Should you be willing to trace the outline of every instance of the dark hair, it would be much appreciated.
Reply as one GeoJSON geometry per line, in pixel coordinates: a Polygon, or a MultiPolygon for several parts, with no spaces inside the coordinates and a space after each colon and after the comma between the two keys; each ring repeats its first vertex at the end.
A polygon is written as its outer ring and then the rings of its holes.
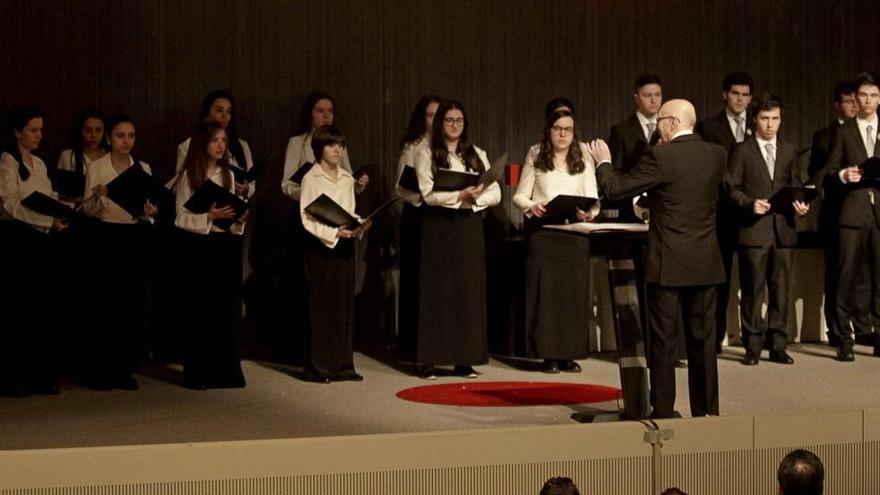
{"type": "Polygon", "coordinates": [[[108,142],[107,146],[108,152],[110,148],[109,139],[113,129],[118,125],[124,123],[129,123],[136,128],[137,127],[133,119],[129,115],[120,113],[112,116],[108,119],[106,123],[105,136],[107,136],[108,142]]]}
{"type": "Polygon", "coordinates": [[[341,130],[332,125],[318,127],[312,135],[311,146],[315,159],[315,164],[322,160],[324,147],[329,145],[338,144],[344,147],[345,145],[345,137],[341,130]]]}
{"type": "Polygon", "coordinates": [[[96,109],[92,108],[83,111],[77,116],[75,126],[73,130],[73,137],[72,154],[74,162],[74,170],[81,175],[85,164],[82,128],[87,120],[91,118],[99,120],[104,128],[104,132],[102,136],[102,140],[98,145],[103,147],[104,144],[103,139],[107,134],[106,120],[102,112],[96,109]]]}
{"type": "Polygon", "coordinates": [[[660,494],[663,495],[688,495],[678,487],[671,487],[666,489],[660,494]]]}
{"type": "Polygon", "coordinates": [[[6,142],[4,145],[4,151],[8,152],[15,160],[18,164],[18,170],[21,181],[26,181],[30,176],[30,171],[25,167],[15,134],[16,131],[21,132],[31,120],[44,117],[39,109],[34,106],[19,106],[12,109],[8,118],[6,142]]]}
{"type": "Polygon", "coordinates": [[[728,73],[724,76],[722,84],[722,90],[726,92],[730,91],[733,85],[744,85],[749,87],[750,93],[754,92],[754,82],[751,76],[744,72],[737,71],[728,73]]]}
{"type": "Polygon", "coordinates": [[[456,109],[461,111],[464,119],[462,131],[457,144],[456,151],[461,157],[466,169],[481,173],[485,171],[485,167],[468,139],[468,119],[462,103],[456,100],[446,100],[440,104],[434,118],[431,142],[432,172],[436,174],[439,168],[449,169],[448,154],[448,149],[445,142],[444,131],[444,118],[449,111],[456,109]]]}
{"type": "Polygon", "coordinates": [[[858,91],[858,87],[851,81],[845,81],[837,84],[834,89],[834,99],[835,103],[842,103],[843,96],[850,95],[855,95],[858,91]]]}
{"type": "Polygon", "coordinates": [[[432,103],[442,103],[442,98],[436,95],[424,95],[418,101],[410,116],[409,121],[400,146],[401,150],[406,145],[417,141],[425,135],[425,115],[428,106],[432,103]]]}
{"type": "Polygon", "coordinates": [[[577,487],[571,478],[565,477],[554,477],[547,480],[544,484],[539,494],[540,495],[580,495],[577,487]]]}
{"type": "Polygon", "coordinates": [[[575,112],[575,108],[572,102],[568,99],[564,97],[556,97],[551,100],[546,104],[545,109],[545,119],[549,118],[555,111],[563,107],[568,109],[573,115],[575,112]]]}
{"type": "Polygon", "coordinates": [[[865,71],[857,75],[853,83],[853,84],[857,92],[861,86],[867,85],[871,85],[880,87],[878,83],[879,78],[873,73],[865,71]]]}
{"type": "MultiPolygon", "coordinates": [[[[326,99],[330,101],[334,108],[334,115],[335,113],[336,105],[334,99],[327,93],[320,91],[313,91],[307,95],[301,109],[296,129],[295,134],[298,135],[310,132],[312,128],[311,113],[317,103],[321,100],[326,99]]],[[[334,117],[334,123],[337,121],[334,117]]]]}
{"type": "Polygon", "coordinates": [[[764,93],[758,100],[753,103],[752,110],[752,115],[756,117],[760,111],[771,111],[774,109],[779,108],[780,112],[780,116],[784,111],[784,106],[779,97],[769,93],[764,93]]]}
{"type": "Polygon", "coordinates": [[[216,100],[221,99],[226,99],[230,102],[232,109],[230,120],[227,125],[226,129],[227,138],[228,142],[227,146],[229,151],[241,168],[246,169],[247,165],[243,148],[238,139],[237,128],[237,122],[235,109],[236,105],[232,93],[227,90],[215,90],[208,93],[204,98],[201,104],[197,121],[202,122],[206,120],[216,100]]]}
{"type": "Polygon", "coordinates": [[[788,453],[780,463],[777,473],[777,478],[781,495],[819,495],[823,494],[824,472],[824,467],[820,459],[812,452],[802,449],[798,449],[788,453]]]}
{"type": "MultiPolygon", "coordinates": [[[[196,133],[192,136],[190,146],[180,171],[181,176],[186,173],[191,189],[195,192],[207,178],[207,170],[209,159],[207,152],[207,148],[214,136],[223,129],[217,122],[200,122],[196,128],[196,133]]],[[[217,163],[222,172],[223,187],[228,189],[233,185],[230,176],[230,166],[225,155],[217,163]]]]}
{"type": "MultiPolygon", "coordinates": [[[[546,117],[540,151],[534,162],[535,168],[546,172],[553,171],[555,167],[553,162],[554,152],[551,137],[552,128],[559,119],[566,117],[574,118],[573,112],[565,108],[559,108],[546,117]]],[[[572,134],[572,142],[566,156],[566,162],[569,174],[574,175],[583,172],[586,166],[580,149],[576,126],[572,134]]]]}
{"type": "Polygon", "coordinates": [[[656,74],[646,73],[639,76],[635,79],[634,86],[634,90],[637,92],[647,85],[654,84],[662,86],[661,80],[656,74]]]}

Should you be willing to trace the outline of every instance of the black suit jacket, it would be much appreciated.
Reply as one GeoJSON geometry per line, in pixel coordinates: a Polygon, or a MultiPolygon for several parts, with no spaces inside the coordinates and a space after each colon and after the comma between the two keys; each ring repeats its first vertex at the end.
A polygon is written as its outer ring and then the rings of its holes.
{"type": "Polygon", "coordinates": [[[817,131],[813,134],[810,157],[810,161],[808,167],[808,176],[812,179],[816,174],[826,164],[829,154],[833,135],[841,124],[835,120],[828,126],[817,131]]]}
{"type": "Polygon", "coordinates": [[[738,244],[742,246],[769,246],[776,242],[785,247],[795,246],[797,239],[794,214],[792,209],[782,212],[770,212],[764,215],[754,215],[753,208],[754,199],[769,199],[785,186],[802,186],[798,173],[796,149],[794,145],[777,139],[776,161],[772,180],[756,138],[753,136],[734,148],[729,164],[731,187],[731,198],[741,211],[741,221],[738,234],[738,244]]]}
{"type": "MultiPolygon", "coordinates": [[[[833,135],[827,162],[821,170],[811,179],[810,183],[828,188],[840,197],[842,202],[838,219],[838,226],[859,228],[866,226],[873,222],[880,224],[880,193],[876,182],[864,179],[857,183],[845,184],[837,176],[841,169],[862,164],[868,157],[856,119],[851,119],[840,126],[833,135]],[[874,198],[874,205],[870,204],[872,193],[874,198]]],[[[880,138],[875,144],[873,156],[880,156],[880,138]]]]}
{"type": "Polygon", "coordinates": [[[633,168],[639,161],[642,155],[651,147],[645,137],[645,132],[635,113],[630,118],[612,127],[609,141],[609,145],[612,155],[612,165],[618,170],[623,171],[627,171],[633,168]]]}
{"type": "MultiPolygon", "coordinates": [[[[696,131],[705,141],[723,146],[728,153],[732,152],[733,148],[737,143],[726,114],[726,110],[723,110],[714,117],[702,121],[697,124],[696,131]]],[[[751,114],[747,111],[745,124],[746,128],[746,139],[755,134],[755,126],[751,114]]]]}
{"type": "Polygon", "coordinates": [[[601,165],[597,171],[597,181],[609,199],[614,200],[629,197],[648,191],[651,214],[647,246],[646,281],[664,286],[701,286],[718,284],[726,279],[716,235],[716,208],[725,173],[727,155],[723,148],[703,141],[698,135],[692,134],[675,138],[671,143],[654,147],[628,172],[621,172],[608,165],[601,165]]]}

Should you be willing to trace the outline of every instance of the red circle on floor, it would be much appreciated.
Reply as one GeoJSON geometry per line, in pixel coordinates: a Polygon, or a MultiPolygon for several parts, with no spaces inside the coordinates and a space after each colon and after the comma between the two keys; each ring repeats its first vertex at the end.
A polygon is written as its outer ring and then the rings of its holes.
{"type": "Polygon", "coordinates": [[[563,405],[595,403],[617,400],[623,393],[617,388],[591,384],[581,384],[542,382],[475,382],[431,385],[421,386],[402,390],[396,394],[399,399],[428,404],[485,407],[506,407],[548,405],[563,405]]]}

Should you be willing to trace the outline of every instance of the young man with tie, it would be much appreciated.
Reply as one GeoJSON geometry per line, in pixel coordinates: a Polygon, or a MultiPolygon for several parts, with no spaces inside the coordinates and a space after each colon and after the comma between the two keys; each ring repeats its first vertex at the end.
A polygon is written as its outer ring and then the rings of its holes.
{"type": "Polygon", "coordinates": [[[757,366],[765,339],[770,350],[770,360],[782,364],[793,364],[793,359],[786,353],[792,258],[792,248],[797,242],[794,215],[803,216],[809,211],[808,205],[799,201],[783,206],[771,206],[769,199],[786,186],[801,186],[796,150],[793,144],[777,139],[777,134],[782,123],[783,105],[776,96],[766,95],[754,104],[753,113],[757,132],[734,149],[729,164],[731,187],[731,198],[740,211],[740,224],[737,238],[740,274],[742,339],[746,351],[742,364],[757,366]],[[765,289],[769,291],[767,318],[761,316],[765,289]]]}
{"type": "MultiPolygon", "coordinates": [[[[827,162],[811,181],[835,192],[841,199],[840,212],[838,216],[839,252],[838,264],[839,280],[836,293],[836,327],[838,347],[837,359],[846,362],[854,361],[853,346],[853,322],[857,315],[866,309],[858,307],[864,293],[870,293],[870,313],[874,321],[880,321],[880,191],[875,180],[863,176],[862,164],[870,157],[879,157],[877,108],[880,103],[880,82],[876,75],[865,72],[856,77],[858,113],[857,117],[841,125],[834,134],[827,162]],[[859,276],[867,271],[868,277],[859,276]]],[[[874,345],[874,356],[880,356],[880,344],[875,330],[869,343],[874,345]]]]}

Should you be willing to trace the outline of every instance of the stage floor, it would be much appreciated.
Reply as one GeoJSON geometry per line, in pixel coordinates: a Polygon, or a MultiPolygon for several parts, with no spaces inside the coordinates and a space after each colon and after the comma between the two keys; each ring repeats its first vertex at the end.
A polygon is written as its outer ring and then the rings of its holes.
{"type": "MultiPolygon", "coordinates": [[[[617,401],[585,405],[566,405],[503,407],[467,407],[414,403],[395,397],[400,390],[424,385],[489,381],[584,383],[619,387],[618,365],[612,354],[598,354],[580,362],[584,371],[580,374],[548,375],[540,372],[538,363],[495,358],[487,365],[476,368],[481,375],[476,381],[446,376],[430,383],[409,375],[407,367],[391,367],[383,357],[355,354],[356,369],[366,378],[364,382],[317,384],[300,381],[297,369],[269,363],[247,361],[242,364],[249,384],[246,389],[195,391],[180,387],[180,368],[151,366],[139,377],[141,391],[98,392],[67,384],[60,396],[32,396],[24,399],[0,398],[0,450],[194,442],[460,430],[487,428],[572,424],[571,413],[608,413],[618,411],[617,401]]],[[[718,359],[722,416],[807,413],[880,408],[880,358],[871,357],[871,348],[857,346],[855,363],[833,361],[834,349],[822,344],[797,344],[789,347],[796,364],[787,367],[764,360],[758,367],[746,367],[738,363],[743,349],[728,347],[718,359]]],[[[688,417],[686,370],[677,370],[678,385],[677,410],[688,417]]]]}

